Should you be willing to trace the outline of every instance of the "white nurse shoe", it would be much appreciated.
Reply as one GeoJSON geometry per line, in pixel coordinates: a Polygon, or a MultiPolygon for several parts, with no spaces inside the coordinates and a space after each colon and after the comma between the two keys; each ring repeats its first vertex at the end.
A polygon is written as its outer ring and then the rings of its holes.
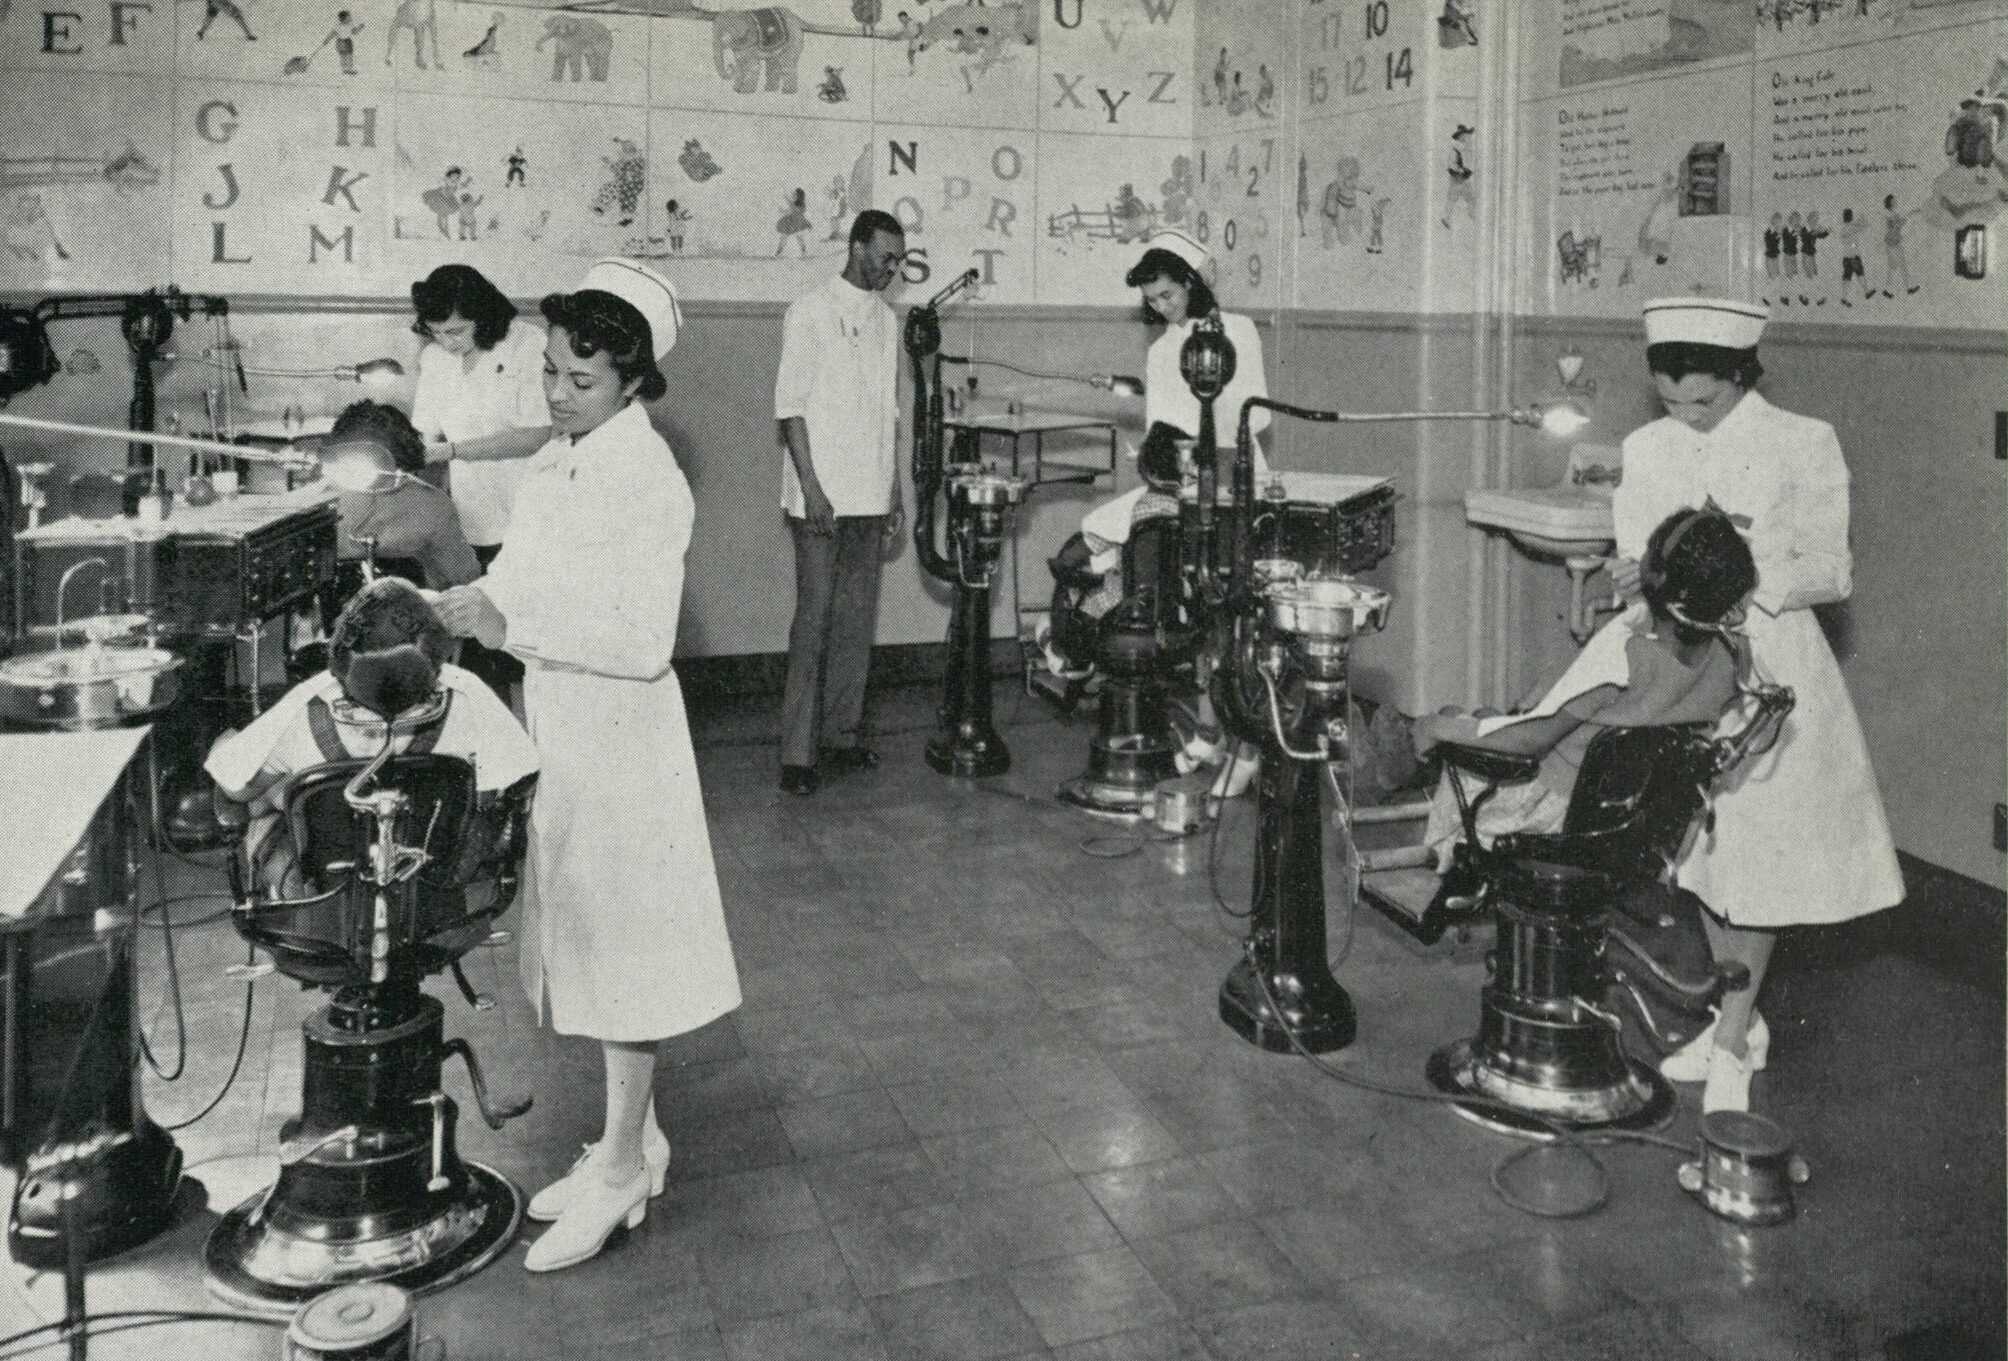
{"type": "Polygon", "coordinates": [[[588,1159],[583,1173],[567,1179],[577,1183],[560,1218],[529,1248],[524,1265],[531,1272],[550,1272],[583,1262],[598,1254],[614,1230],[624,1224],[631,1229],[639,1227],[645,1220],[652,1174],[644,1161],[624,1183],[610,1184],[599,1175],[595,1159],[588,1159]]]}
{"type": "MultiPolygon", "coordinates": [[[[1715,1044],[1716,1020],[1712,1021],[1684,1046],[1665,1057],[1660,1064],[1660,1071],[1669,1081],[1684,1082],[1703,1081],[1709,1079],[1715,1044]]],[[[1770,1032],[1761,1014],[1753,1009],[1746,1035],[1747,1061],[1751,1072],[1761,1071],[1767,1066],[1770,1032]]]]}
{"type": "MultiPolygon", "coordinates": [[[[586,1178],[596,1176],[592,1170],[594,1150],[600,1145],[587,1143],[567,1174],[535,1194],[525,1208],[525,1216],[535,1222],[553,1222],[558,1220],[586,1178]]],[[[643,1153],[649,1176],[649,1197],[659,1197],[664,1193],[671,1152],[669,1141],[652,1118],[645,1128],[643,1153]]]]}

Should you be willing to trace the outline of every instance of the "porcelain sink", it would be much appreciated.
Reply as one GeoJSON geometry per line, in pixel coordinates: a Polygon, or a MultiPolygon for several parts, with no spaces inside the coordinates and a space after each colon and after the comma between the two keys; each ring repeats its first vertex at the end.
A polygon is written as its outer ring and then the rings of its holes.
{"type": "Polygon", "coordinates": [[[1507,534],[1524,550],[1539,557],[1560,559],[1607,555],[1613,548],[1613,524],[1609,494],[1569,486],[1542,488],[1475,490],[1465,494],[1467,523],[1507,534]]]}

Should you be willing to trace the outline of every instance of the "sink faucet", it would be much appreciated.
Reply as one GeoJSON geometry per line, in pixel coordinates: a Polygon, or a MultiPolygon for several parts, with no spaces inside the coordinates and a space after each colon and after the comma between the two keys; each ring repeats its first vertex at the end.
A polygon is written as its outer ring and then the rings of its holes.
{"type": "Polygon", "coordinates": [[[56,595],[56,644],[58,651],[62,647],[65,610],[64,605],[67,591],[73,578],[85,568],[95,565],[109,574],[111,565],[101,556],[93,556],[81,560],[65,570],[59,580],[56,595]]]}

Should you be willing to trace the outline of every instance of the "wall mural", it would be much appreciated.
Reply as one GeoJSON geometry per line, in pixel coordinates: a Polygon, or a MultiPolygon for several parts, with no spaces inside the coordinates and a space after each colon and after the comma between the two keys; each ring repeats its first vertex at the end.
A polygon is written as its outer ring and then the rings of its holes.
{"type": "Polygon", "coordinates": [[[1998,328],[2008,306],[2001,261],[2008,220],[2008,7],[1995,0],[1791,0],[1764,7],[1748,57],[1575,90],[1529,102],[1522,118],[1522,157],[1533,175],[1523,230],[1548,253],[1529,279],[1522,304],[1536,310],[1624,316],[1651,295],[1720,290],[1764,301],[1780,319],[1998,328]]]}
{"type": "MultiPolygon", "coordinates": [[[[771,6],[508,0],[180,0],[100,5],[0,5],[0,113],[12,129],[0,169],[0,285],[29,291],[116,263],[139,281],[230,293],[401,293],[410,279],[449,259],[473,262],[519,295],[572,283],[585,260],[617,251],[663,260],[692,297],[791,298],[841,258],[850,221],[867,206],[897,212],[925,247],[917,273],[979,265],[994,284],[986,296],[1034,302],[1046,249],[1083,249],[1079,233],[1043,240],[1037,165],[1046,138],[1086,136],[1097,154],[1063,159],[1077,178],[1050,188],[1070,207],[1123,225],[1177,220],[1192,191],[1162,193],[1182,176],[1159,139],[1190,136],[1194,0],[798,0],[771,6]],[[158,227],[110,237],[97,228],[115,198],[158,227]]],[[[1122,300],[1120,278],[1100,298],[1122,300]]]]}

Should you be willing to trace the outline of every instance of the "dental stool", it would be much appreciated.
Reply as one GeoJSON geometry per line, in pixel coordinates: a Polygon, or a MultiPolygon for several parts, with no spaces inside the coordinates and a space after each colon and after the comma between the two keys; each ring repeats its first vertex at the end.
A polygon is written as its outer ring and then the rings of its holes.
{"type": "Polygon", "coordinates": [[[1432,1086],[1457,1098],[1458,1114],[1500,1132],[1545,1137],[1551,1127],[1651,1129],[1670,1119],[1675,1095],[1655,1064],[1627,1054],[1623,1042],[1625,1013],[1658,1044],[1671,1046],[1700,1028],[1725,991],[1748,986],[1747,969],[1696,957],[1700,901],[1666,883],[1716,784],[1751,751],[1768,749],[1794,700],[1788,688],[1755,691],[1750,720],[1737,734],[1717,737],[1709,724],[1605,730],[1589,743],[1560,832],[1501,834],[1487,850],[1476,835],[1478,812],[1497,784],[1533,778],[1540,759],[1442,743],[1465,834],[1424,925],[1489,908],[1496,928],[1475,1036],[1437,1049],[1425,1068],[1432,1086]],[[1466,797],[1468,775],[1490,782],[1476,797],[1466,797]]]}

